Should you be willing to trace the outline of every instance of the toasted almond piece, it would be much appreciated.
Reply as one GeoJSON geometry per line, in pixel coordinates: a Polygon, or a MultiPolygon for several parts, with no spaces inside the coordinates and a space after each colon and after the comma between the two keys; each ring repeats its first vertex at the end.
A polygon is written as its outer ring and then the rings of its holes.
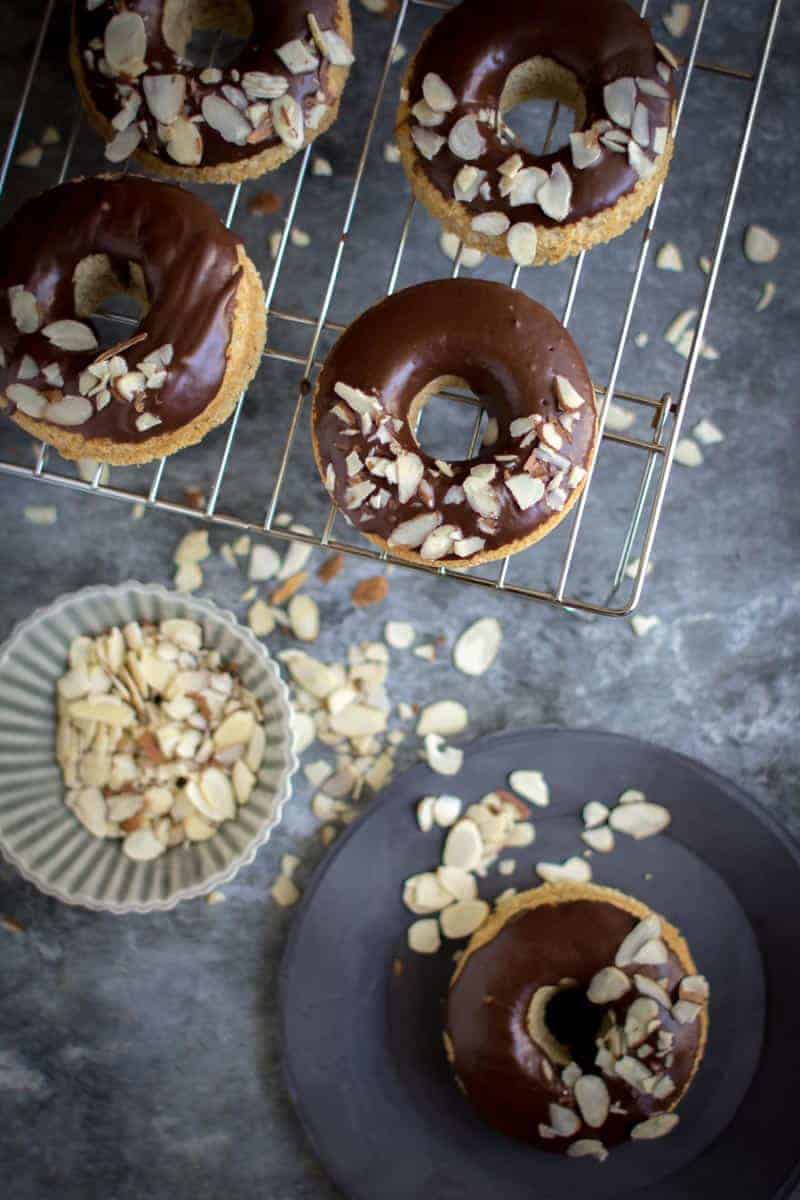
{"type": "Polygon", "coordinates": [[[665,1136],[675,1128],[679,1122],[679,1117],[675,1112],[659,1113],[637,1124],[631,1129],[630,1136],[633,1140],[651,1140],[665,1136]]]}
{"type": "Polygon", "coordinates": [[[453,654],[454,664],[459,671],[469,676],[479,676],[485,673],[493,663],[499,650],[502,637],[500,623],[494,618],[482,618],[471,625],[460,635],[454,647],[453,654]]]}
{"type": "Polygon", "coordinates": [[[480,865],[484,851],[484,844],[478,827],[471,818],[463,818],[453,826],[447,836],[443,850],[442,863],[444,867],[454,867],[466,871],[473,871],[480,865]]]}
{"type": "Polygon", "coordinates": [[[248,571],[248,578],[254,582],[261,582],[272,578],[280,568],[281,562],[278,553],[272,546],[260,542],[253,545],[248,571]]]}
{"type": "Polygon", "coordinates": [[[436,111],[445,113],[451,111],[456,105],[456,97],[452,90],[438,74],[429,71],[423,79],[422,84],[423,96],[430,107],[436,111]]]}
{"type": "Polygon", "coordinates": [[[280,605],[288,601],[304,584],[308,577],[306,572],[301,571],[288,577],[284,581],[278,588],[273,591],[270,597],[273,605],[280,605]]]}
{"type": "Polygon", "coordinates": [[[567,1146],[566,1155],[572,1158],[593,1157],[599,1162],[604,1162],[608,1157],[608,1151],[600,1140],[596,1139],[578,1139],[567,1146]]]}
{"type": "Polygon", "coordinates": [[[477,899],[477,883],[474,876],[468,871],[458,867],[443,865],[437,868],[436,876],[441,886],[457,900],[464,901],[477,899]]]}
{"type": "Polygon", "coordinates": [[[270,111],[275,131],[279,137],[290,149],[297,150],[301,148],[304,142],[304,134],[303,113],[299,103],[288,93],[270,101],[270,111]]]}
{"type": "Polygon", "coordinates": [[[383,147],[383,157],[384,161],[391,164],[395,164],[400,162],[400,151],[397,145],[393,142],[386,142],[383,147]]]}
{"type": "Polygon", "coordinates": [[[315,155],[312,162],[311,170],[313,175],[329,177],[333,175],[333,169],[329,160],[320,155],[315,155]]]}
{"type": "Polygon", "coordinates": [[[484,253],[471,247],[464,246],[460,238],[456,235],[444,230],[439,234],[439,247],[449,260],[454,261],[458,259],[461,267],[468,269],[474,269],[481,265],[486,257],[484,253]]]}
{"type": "Polygon", "coordinates": [[[199,589],[203,583],[203,576],[202,571],[198,564],[194,563],[186,563],[180,565],[175,574],[174,581],[174,585],[177,591],[183,593],[190,593],[199,589]]]}
{"type": "Polygon", "coordinates": [[[703,464],[704,458],[702,453],[696,443],[690,437],[681,437],[675,448],[674,457],[674,461],[683,466],[690,467],[697,467],[703,464]]]}
{"type": "Polygon", "coordinates": [[[441,929],[446,937],[452,939],[459,939],[471,936],[484,922],[489,917],[490,907],[484,900],[475,899],[458,901],[450,905],[443,910],[440,917],[441,929]]]}
{"type": "Polygon", "coordinates": [[[418,737],[424,737],[430,733],[438,734],[446,737],[455,735],[463,731],[468,725],[468,714],[464,705],[457,701],[449,700],[444,700],[432,704],[424,708],[420,714],[416,730],[418,737]]]}
{"type": "Polygon", "coordinates": [[[644,943],[634,954],[632,961],[643,965],[660,965],[668,961],[668,952],[664,943],[658,938],[654,938],[644,943]]]}
{"type": "Polygon", "coordinates": [[[614,831],[629,834],[637,841],[661,833],[669,825],[671,818],[669,811],[662,806],[645,801],[618,806],[610,813],[609,824],[614,831]]]}
{"type": "Polygon", "coordinates": [[[441,941],[438,921],[434,918],[423,918],[412,923],[409,927],[407,933],[407,940],[409,948],[415,953],[431,955],[437,953],[441,946],[441,941]]]}
{"type": "Polygon", "coordinates": [[[433,817],[436,824],[442,828],[448,828],[454,825],[461,815],[462,805],[460,798],[452,795],[442,795],[435,798],[433,809],[433,817]]]}
{"type": "Polygon", "coordinates": [[[630,990],[631,984],[627,975],[617,967],[611,966],[600,969],[592,978],[586,993],[590,1002],[605,1005],[622,997],[630,990]]]}
{"type": "Polygon", "coordinates": [[[655,260],[656,268],[663,270],[679,272],[683,271],[683,261],[678,247],[673,242],[667,242],[658,250],[655,260]]]}
{"type": "Polygon", "coordinates": [[[549,787],[544,777],[540,771],[525,769],[512,771],[508,778],[509,785],[515,793],[538,807],[545,807],[550,803],[549,787]]]}
{"type": "Polygon", "coordinates": [[[297,886],[294,882],[287,874],[282,873],[277,876],[270,890],[271,896],[279,906],[285,908],[293,906],[300,899],[300,892],[297,886]]]}
{"type": "Polygon", "coordinates": [[[255,725],[255,718],[249,710],[240,709],[225,718],[213,734],[215,750],[220,751],[234,745],[248,745],[255,725]]]}
{"type": "Polygon", "coordinates": [[[615,841],[614,836],[611,830],[605,826],[584,830],[581,835],[582,840],[593,850],[599,853],[609,853],[613,851],[615,846],[615,841]]]}
{"type": "Polygon", "coordinates": [[[262,599],[256,599],[247,612],[248,625],[256,637],[265,637],[272,633],[276,623],[273,611],[262,599]]]}
{"type": "Polygon", "coordinates": [[[17,156],[15,160],[16,165],[29,168],[36,168],[40,166],[43,156],[43,149],[41,145],[37,144],[32,144],[17,156]]]}
{"type": "Polygon", "coordinates": [[[215,826],[207,821],[197,812],[192,812],[184,818],[183,823],[185,834],[187,839],[192,842],[198,842],[205,841],[212,837],[216,831],[215,826]]]}
{"type": "Polygon", "coordinates": [[[72,719],[96,722],[100,724],[123,728],[127,727],[135,723],[136,715],[132,707],[113,695],[97,695],[84,700],[73,701],[69,706],[69,714],[72,719]]]}

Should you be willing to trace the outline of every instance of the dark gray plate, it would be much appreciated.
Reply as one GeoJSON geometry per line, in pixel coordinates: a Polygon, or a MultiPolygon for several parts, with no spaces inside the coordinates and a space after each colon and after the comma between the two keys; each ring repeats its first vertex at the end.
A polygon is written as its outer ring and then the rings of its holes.
{"type": "Polygon", "coordinates": [[[341,839],[316,874],[295,921],[280,973],[285,1069],[290,1095],[320,1157],[341,1190],[355,1200],[563,1200],[566,1188],[592,1200],[639,1196],[652,1200],[707,1200],[712,1195],[775,1200],[798,1168],[796,1109],[789,1099],[789,1083],[800,1076],[800,852],[763,809],[733,784],[691,760],[645,742],[601,732],[538,729],[484,739],[468,748],[460,776],[445,780],[421,764],[398,779],[341,839]],[[400,901],[405,877],[438,864],[443,833],[421,834],[414,817],[414,803],[426,793],[456,792],[467,803],[504,784],[509,770],[524,767],[543,770],[552,790],[550,807],[533,811],[537,842],[524,850],[507,852],[518,861],[515,875],[501,878],[493,868],[480,891],[490,899],[511,884],[521,889],[538,883],[532,864],[581,852],[579,810],[589,798],[611,803],[627,787],[641,788],[651,800],[668,805],[673,817],[668,834],[639,843],[619,835],[614,854],[592,856],[595,881],[623,889],[650,904],[684,930],[700,968],[713,984],[710,1041],[703,1065],[681,1109],[681,1125],[664,1141],[620,1147],[604,1165],[555,1157],[501,1136],[480,1122],[452,1083],[441,1047],[441,1014],[455,944],[431,958],[410,954],[404,933],[412,918],[400,901]],[[404,962],[402,974],[392,970],[396,956],[404,962]]]}

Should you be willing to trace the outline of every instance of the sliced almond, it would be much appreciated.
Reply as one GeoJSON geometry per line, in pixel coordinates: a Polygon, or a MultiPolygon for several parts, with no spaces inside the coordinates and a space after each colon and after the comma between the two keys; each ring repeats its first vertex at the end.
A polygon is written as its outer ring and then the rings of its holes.
{"type": "Polygon", "coordinates": [[[474,232],[488,236],[500,236],[508,231],[510,224],[509,218],[504,213],[497,211],[476,214],[471,220],[471,227],[474,232]]]}
{"type": "Polygon", "coordinates": [[[453,654],[454,666],[465,675],[479,676],[485,673],[492,665],[499,651],[502,635],[500,624],[495,618],[482,618],[471,625],[460,635],[454,647],[453,654]]]}
{"type": "Polygon", "coordinates": [[[557,1103],[550,1103],[549,1111],[550,1126],[558,1136],[565,1137],[573,1136],[579,1129],[581,1125],[581,1120],[577,1113],[573,1110],[557,1103]]]}
{"type": "Polygon", "coordinates": [[[422,84],[423,96],[431,108],[439,112],[445,113],[450,111],[457,105],[456,97],[452,90],[438,74],[429,71],[423,79],[422,84]]]}
{"type": "Polygon", "coordinates": [[[538,237],[536,228],[533,224],[526,222],[518,222],[512,225],[507,235],[507,245],[513,261],[522,266],[532,265],[536,256],[538,237]]]}
{"type": "Polygon", "coordinates": [[[450,150],[456,157],[468,161],[472,161],[484,153],[486,146],[485,140],[479,130],[476,119],[473,115],[465,115],[457,120],[450,129],[447,141],[450,150]]]}
{"type": "Polygon", "coordinates": [[[48,324],[42,330],[42,334],[54,345],[69,352],[90,351],[96,349],[98,345],[96,336],[90,326],[80,321],[69,319],[63,319],[48,324]]]}
{"type": "Polygon", "coordinates": [[[667,242],[659,249],[655,261],[657,269],[679,272],[683,270],[683,261],[678,247],[673,243],[667,242]]]}
{"type": "Polygon", "coordinates": [[[412,645],[415,639],[415,631],[413,626],[409,622],[395,621],[388,621],[384,628],[384,636],[388,645],[396,649],[407,649],[412,645]]]}
{"type": "Polygon", "coordinates": [[[746,228],[744,240],[744,252],[749,261],[756,263],[766,263],[774,261],[777,257],[780,250],[780,243],[777,237],[761,225],[751,224],[746,228]]]}
{"type": "Polygon", "coordinates": [[[663,14],[662,19],[664,25],[672,36],[677,38],[681,37],[686,33],[691,21],[692,8],[689,3],[676,2],[671,4],[670,8],[663,14]]]}
{"type": "Polygon", "coordinates": [[[443,700],[430,705],[423,709],[418,720],[416,732],[419,737],[424,737],[430,733],[438,734],[446,737],[455,735],[463,731],[468,725],[468,714],[464,705],[459,702],[451,700],[443,700]]]}
{"type": "Polygon", "coordinates": [[[594,1139],[578,1139],[567,1146],[566,1153],[568,1157],[574,1158],[591,1157],[602,1163],[608,1158],[608,1151],[600,1140],[594,1139]]]}
{"type": "Polygon", "coordinates": [[[627,975],[619,968],[611,966],[603,968],[592,977],[586,994],[590,1002],[603,1005],[608,1004],[620,998],[630,990],[631,984],[627,975]]]}
{"type": "Polygon", "coordinates": [[[668,961],[668,952],[664,943],[658,938],[654,938],[644,943],[640,948],[635,951],[632,961],[642,965],[660,965],[668,961]]]}
{"type": "Polygon", "coordinates": [[[669,1010],[671,1003],[669,995],[665,989],[655,980],[647,976],[638,973],[634,975],[634,982],[638,992],[642,995],[649,998],[669,1010]]]}
{"type": "Polygon", "coordinates": [[[302,109],[297,101],[288,93],[270,102],[270,111],[275,131],[280,139],[289,149],[296,150],[301,149],[305,139],[302,109]]]}
{"type": "Polygon", "coordinates": [[[429,534],[442,523],[442,517],[440,513],[425,513],[397,525],[391,533],[388,540],[390,546],[400,546],[412,549],[421,546],[429,534]]]}
{"type": "Polygon", "coordinates": [[[181,114],[186,94],[186,76],[181,74],[146,74],[141,82],[147,106],[155,118],[164,125],[169,125],[181,114]]]}
{"type": "Polygon", "coordinates": [[[442,795],[435,798],[433,809],[433,817],[436,824],[442,828],[449,828],[454,825],[461,815],[462,805],[460,798],[452,795],[442,795]]]}
{"type": "Polygon", "coordinates": [[[574,1090],[575,1100],[584,1122],[592,1128],[600,1128],[605,1122],[609,1113],[610,1098],[607,1086],[601,1077],[591,1074],[585,1074],[575,1081],[574,1090]]]}
{"type": "Polygon", "coordinates": [[[551,169],[548,180],[538,189],[536,199],[545,214],[555,221],[564,221],[569,214],[572,196],[572,179],[564,167],[560,162],[556,162],[551,169]]]}
{"type": "Polygon", "coordinates": [[[106,144],[104,153],[107,160],[113,163],[119,163],[124,161],[132,155],[139,145],[142,139],[142,132],[138,124],[133,124],[119,132],[106,144]]]}
{"type": "Polygon", "coordinates": [[[477,899],[471,899],[458,901],[444,909],[440,916],[441,929],[445,936],[451,939],[459,939],[469,937],[481,926],[488,917],[490,912],[490,907],[485,901],[477,899]]]}
{"type": "Polygon", "coordinates": [[[43,416],[48,406],[47,398],[36,389],[26,384],[17,383],[9,385],[6,389],[6,395],[19,411],[32,418],[37,419],[43,416]]]}
{"type": "Polygon", "coordinates": [[[582,840],[593,850],[599,853],[611,853],[615,847],[615,840],[612,831],[608,828],[604,826],[596,828],[585,830],[581,833],[582,840]]]}
{"type": "Polygon", "coordinates": [[[452,867],[467,871],[474,871],[480,864],[483,856],[484,846],[478,827],[470,818],[464,818],[452,827],[446,838],[443,851],[442,862],[445,867],[452,867]]]}
{"type": "Polygon", "coordinates": [[[549,787],[542,773],[535,770],[524,769],[511,772],[508,778],[509,785],[515,793],[538,807],[546,807],[550,802],[549,787]]]}
{"type": "Polygon", "coordinates": [[[462,868],[451,866],[441,866],[436,870],[437,878],[442,887],[456,899],[462,901],[473,900],[477,899],[477,883],[473,874],[462,868]]]}
{"type": "Polygon", "coordinates": [[[150,829],[140,829],[131,833],[123,840],[122,849],[126,856],[136,862],[144,862],[151,861],[165,853],[166,847],[150,829]]]}
{"type": "Polygon", "coordinates": [[[637,1124],[631,1129],[630,1136],[633,1140],[650,1140],[662,1137],[670,1133],[679,1123],[679,1116],[674,1113],[659,1113],[637,1124]]]}
{"type": "Polygon", "coordinates": [[[320,618],[319,609],[314,599],[306,594],[298,593],[291,598],[288,607],[288,614],[292,632],[298,640],[309,642],[316,640],[320,631],[320,618]]]}
{"type": "Polygon", "coordinates": [[[631,964],[634,960],[634,954],[651,939],[659,937],[661,932],[661,924],[659,919],[654,913],[638,923],[625,938],[618,949],[614,961],[615,965],[622,968],[631,964]]]}
{"type": "Polygon", "coordinates": [[[609,813],[609,809],[602,803],[595,801],[591,801],[586,804],[582,810],[582,818],[586,829],[593,829],[601,825],[607,820],[609,813]]]}
{"type": "Polygon", "coordinates": [[[577,169],[582,170],[594,165],[600,160],[602,153],[596,135],[592,136],[591,131],[576,131],[570,134],[570,146],[573,164],[577,169]]]}
{"type": "Polygon", "coordinates": [[[433,828],[434,824],[434,813],[435,797],[429,796],[423,798],[419,803],[416,810],[417,823],[421,831],[424,833],[430,832],[433,828]]]}
{"type": "Polygon", "coordinates": [[[433,159],[445,143],[444,137],[427,128],[416,124],[411,130],[410,135],[416,148],[422,156],[428,160],[433,159]]]}
{"type": "Polygon", "coordinates": [[[147,34],[144,21],[139,14],[127,10],[113,16],[106,26],[104,36],[104,58],[114,74],[133,75],[141,74],[145,69],[145,59],[147,51],[147,34]]]}
{"type": "Polygon", "coordinates": [[[282,872],[276,879],[270,891],[271,896],[280,907],[290,907],[297,903],[300,897],[300,892],[297,886],[291,878],[282,872]]]}
{"type": "Polygon", "coordinates": [[[547,882],[556,883],[565,881],[582,882],[587,882],[591,880],[592,876],[591,868],[585,859],[574,856],[561,863],[538,862],[535,867],[536,873],[547,882]]]}
{"type": "Polygon", "coordinates": [[[443,738],[436,734],[428,733],[424,740],[424,756],[432,770],[440,774],[450,776],[458,774],[463,762],[463,751],[456,747],[446,745],[443,738]]]}
{"type": "Polygon", "coordinates": [[[441,941],[438,921],[434,918],[422,918],[408,927],[407,938],[409,948],[416,953],[431,955],[437,953],[441,946],[441,941]]]}
{"type": "Polygon", "coordinates": [[[615,124],[625,129],[631,128],[636,100],[636,88],[635,79],[628,77],[622,77],[604,86],[603,91],[604,104],[608,115],[615,124]]]}
{"type": "Polygon", "coordinates": [[[670,824],[671,816],[667,809],[659,805],[644,801],[619,806],[612,811],[609,818],[610,827],[617,832],[625,833],[637,840],[653,836],[662,832],[670,824]]]}
{"type": "Polygon", "coordinates": [[[41,322],[41,315],[36,296],[31,292],[19,285],[14,285],[8,288],[9,305],[12,318],[19,332],[26,334],[37,332],[41,322]]]}

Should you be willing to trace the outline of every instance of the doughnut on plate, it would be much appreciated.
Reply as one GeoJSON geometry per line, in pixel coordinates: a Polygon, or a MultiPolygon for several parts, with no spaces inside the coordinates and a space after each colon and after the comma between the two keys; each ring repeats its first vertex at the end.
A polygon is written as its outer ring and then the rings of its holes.
{"type": "Polygon", "coordinates": [[[759,804],[733,784],[694,761],[645,742],[601,732],[534,729],[482,739],[467,748],[460,775],[443,778],[422,763],[397,779],[335,845],[318,870],[295,919],[280,978],[285,1077],[291,1097],[317,1153],[339,1189],[354,1200],[560,1200],[567,1194],[599,1200],[704,1200],[717,1195],[763,1200],[787,1197],[800,1169],[791,1081],[800,1073],[800,909],[800,851],[759,804]],[[415,955],[406,947],[406,930],[413,918],[400,901],[404,878],[438,864],[445,831],[420,832],[414,807],[423,794],[456,793],[467,804],[505,783],[511,768],[540,769],[550,784],[551,806],[531,812],[537,835],[533,846],[504,852],[518,862],[514,876],[499,876],[495,865],[478,887],[488,900],[512,885],[521,889],[536,884],[534,864],[580,854],[580,808],[590,798],[612,804],[624,789],[635,786],[673,813],[668,831],[640,842],[618,834],[614,853],[593,856],[594,881],[629,892],[662,913],[685,933],[711,984],[710,1040],[700,1070],[680,1108],[681,1124],[665,1139],[621,1146],[602,1164],[547,1154],[495,1132],[479,1120],[452,1081],[441,1042],[443,1004],[458,943],[446,942],[436,956],[415,955]]]}

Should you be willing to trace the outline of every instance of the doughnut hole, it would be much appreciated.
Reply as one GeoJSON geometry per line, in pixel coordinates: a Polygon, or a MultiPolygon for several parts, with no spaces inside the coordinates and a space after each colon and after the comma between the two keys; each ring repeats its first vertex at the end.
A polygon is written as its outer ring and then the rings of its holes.
{"type": "Polygon", "coordinates": [[[237,58],[252,33],[253,23],[251,4],[246,0],[166,0],[163,13],[162,30],[165,41],[178,56],[186,58],[197,68],[213,65],[219,67],[227,66],[237,58]]]}
{"type": "Polygon", "coordinates": [[[508,114],[514,112],[512,135],[535,155],[543,152],[532,147],[543,146],[548,140],[547,153],[554,152],[567,144],[570,132],[583,126],[586,115],[585,97],[576,76],[570,71],[548,58],[537,56],[518,64],[508,73],[499,101],[499,110],[505,125],[508,114]],[[550,130],[552,103],[557,101],[561,106],[555,126],[550,130]]]}
{"type": "Polygon", "coordinates": [[[444,374],[432,379],[414,398],[408,411],[408,421],[411,432],[418,446],[428,455],[454,464],[472,460],[478,456],[489,419],[483,400],[473,391],[465,378],[452,374],[444,374]],[[476,436],[475,425],[480,411],[480,425],[476,436]]]}
{"type": "Polygon", "coordinates": [[[93,326],[102,350],[134,336],[141,321],[150,309],[144,273],[140,264],[132,260],[113,265],[107,254],[91,254],[80,260],[73,274],[73,299],[76,316],[83,320],[94,318],[93,326]]]}
{"type": "Polygon", "coordinates": [[[600,1030],[604,1010],[589,1001],[585,991],[575,985],[558,989],[547,1004],[544,1015],[546,1025],[557,1041],[569,1049],[571,1059],[585,1072],[592,1073],[595,1069],[594,1063],[597,1051],[595,1040],[600,1030]]]}

